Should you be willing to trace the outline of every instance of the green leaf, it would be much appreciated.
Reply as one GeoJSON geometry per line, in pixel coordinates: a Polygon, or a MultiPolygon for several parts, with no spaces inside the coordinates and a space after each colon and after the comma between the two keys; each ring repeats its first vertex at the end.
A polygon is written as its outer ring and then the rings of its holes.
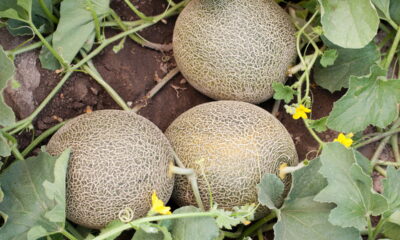
{"type": "MultiPolygon", "coordinates": [[[[214,218],[210,217],[193,217],[189,218],[180,218],[172,220],[172,230],[171,232],[174,240],[188,240],[186,239],[195,240],[213,240],[219,236],[219,230],[214,218]]],[[[173,212],[176,213],[182,213],[201,212],[200,209],[196,208],[192,206],[186,206],[178,209],[173,212]]]]}
{"type": "Polygon", "coordinates": [[[132,239],[133,240],[171,240],[173,239],[171,233],[170,233],[168,228],[170,227],[169,225],[171,224],[172,220],[162,220],[164,221],[160,221],[159,225],[149,223],[145,223],[138,226],[139,229],[136,231],[132,239]]]}
{"type": "Polygon", "coordinates": [[[317,172],[321,168],[321,163],[319,159],[311,160],[308,165],[298,170],[293,173],[293,182],[289,195],[281,209],[277,210],[278,214],[278,221],[274,228],[275,240],[300,240],[307,239],[330,240],[342,239],[351,240],[357,240],[361,239],[358,231],[353,228],[342,228],[331,224],[328,220],[329,212],[335,206],[332,204],[324,203],[320,203],[313,200],[314,196],[324,188],[327,184],[325,178],[317,172]]]}
{"type": "Polygon", "coordinates": [[[373,166],[371,164],[370,160],[361,154],[360,152],[356,151],[355,154],[356,161],[359,166],[361,167],[365,174],[370,175],[372,174],[373,170],[373,166]]]}
{"type": "Polygon", "coordinates": [[[321,6],[321,23],[323,27],[324,34],[330,41],[339,46],[346,48],[362,48],[372,41],[376,34],[379,26],[379,18],[377,12],[369,0],[318,0],[321,6]]]}
{"type": "Polygon", "coordinates": [[[327,124],[329,128],[333,129],[340,132],[356,132],[364,130],[370,124],[384,129],[387,126],[397,117],[398,113],[397,105],[400,101],[400,80],[385,80],[386,72],[375,64],[371,69],[371,73],[367,76],[361,77],[351,77],[349,89],[345,95],[335,103],[333,109],[328,118],[327,124]]]}
{"type": "Polygon", "coordinates": [[[390,0],[390,11],[391,19],[397,23],[398,24],[400,24],[400,1],[396,0],[392,0],[391,2],[390,0]]]}
{"type": "Polygon", "coordinates": [[[386,178],[382,181],[384,190],[383,194],[386,198],[388,203],[389,208],[388,213],[390,213],[386,215],[391,215],[396,209],[400,209],[400,170],[396,170],[394,167],[390,166],[387,169],[387,178],[386,178]]]}
{"type": "MultiPolygon", "coordinates": [[[[94,21],[91,12],[85,8],[87,8],[87,0],[65,0],[61,2],[60,18],[59,23],[53,37],[53,46],[58,53],[70,64],[79,51],[85,44],[88,41],[93,41],[95,29],[94,21]]],[[[99,21],[107,15],[110,9],[109,6],[110,0],[98,0],[96,1],[92,1],[92,5],[94,6],[94,10],[97,14],[99,21]]]]}
{"type": "Polygon", "coordinates": [[[0,3],[0,18],[7,18],[14,19],[27,22],[30,18],[31,7],[32,3],[31,0],[1,0],[0,3]]]}
{"type": "Polygon", "coordinates": [[[380,57],[380,53],[376,45],[372,42],[363,48],[359,49],[354,49],[342,48],[335,45],[324,37],[322,37],[324,44],[331,49],[335,49],[338,53],[338,57],[333,65],[326,67],[324,67],[317,62],[314,68],[314,73],[313,75],[315,80],[318,85],[332,92],[340,90],[343,88],[348,88],[350,76],[360,76],[367,75],[370,71],[370,67],[378,61],[380,57]]]}
{"type": "Polygon", "coordinates": [[[282,83],[274,82],[272,85],[273,88],[275,92],[273,98],[277,100],[283,100],[286,102],[284,103],[289,103],[293,98],[295,93],[297,93],[291,87],[283,85],[282,83]]]}
{"type": "Polygon", "coordinates": [[[162,232],[152,233],[148,233],[143,230],[144,229],[140,229],[136,231],[132,239],[133,240],[164,240],[164,236],[162,232]]]}
{"type": "Polygon", "coordinates": [[[254,204],[241,206],[239,207],[235,206],[232,211],[228,211],[223,209],[219,209],[217,208],[217,204],[214,204],[213,209],[209,210],[212,212],[217,214],[217,216],[215,220],[219,228],[222,228],[230,230],[234,227],[246,221],[250,221],[253,220],[255,211],[256,211],[256,207],[254,204]]]}
{"type": "MultiPolygon", "coordinates": [[[[41,33],[48,33],[52,32],[54,27],[52,21],[48,19],[46,15],[40,5],[38,0],[32,1],[32,9],[31,11],[32,21],[41,33]]],[[[33,32],[27,22],[14,19],[9,19],[7,22],[7,27],[9,32],[14,36],[29,35],[33,35],[33,32]]],[[[44,3],[51,13],[53,6],[51,0],[44,0],[44,3]]]]}
{"type": "Polygon", "coordinates": [[[261,204],[266,206],[270,209],[277,209],[282,203],[282,195],[284,191],[284,185],[282,181],[274,174],[265,174],[261,180],[261,182],[257,185],[258,195],[258,200],[261,204]]]}
{"type": "Polygon", "coordinates": [[[384,224],[383,229],[383,234],[391,240],[400,240],[400,226],[394,223],[392,223],[388,222],[384,224]]]}
{"type": "Polygon", "coordinates": [[[389,222],[394,223],[400,226],[400,209],[396,211],[391,215],[390,216],[388,220],[389,222]]]}
{"type": "MultiPolygon", "coordinates": [[[[119,220],[115,220],[105,225],[107,226],[102,229],[101,230],[100,235],[108,232],[114,228],[126,224],[119,220]]],[[[105,239],[106,240],[113,240],[118,237],[121,233],[122,232],[119,232],[105,239]]]]}
{"type": "Polygon", "coordinates": [[[47,47],[43,46],[42,47],[39,55],[39,59],[41,63],[41,66],[42,68],[54,71],[58,69],[61,69],[61,66],[59,62],[54,56],[48,49],[47,47]]]}
{"type": "Polygon", "coordinates": [[[372,0],[373,3],[379,11],[378,12],[381,17],[382,18],[387,19],[391,19],[389,9],[390,4],[390,0],[372,0]]]}
{"type": "Polygon", "coordinates": [[[321,157],[322,166],[319,172],[327,179],[328,183],[327,187],[322,190],[315,198],[316,201],[334,203],[337,205],[330,213],[329,220],[332,224],[343,227],[354,227],[360,230],[364,230],[367,226],[367,216],[371,215],[376,216],[382,214],[388,207],[386,199],[374,191],[372,187],[372,180],[357,163],[354,151],[346,148],[339,143],[335,142],[326,144],[322,152],[321,157]]]}
{"type": "Polygon", "coordinates": [[[0,229],[0,236],[2,236],[2,240],[26,239],[42,237],[50,233],[60,232],[64,229],[65,219],[65,181],[67,165],[69,157],[69,151],[67,150],[58,157],[53,157],[44,152],[35,157],[17,161],[8,167],[0,176],[1,189],[4,191],[4,198],[0,205],[0,213],[6,217],[6,221],[0,229]]]}
{"type": "Polygon", "coordinates": [[[338,53],[336,49],[327,49],[329,50],[325,50],[320,60],[320,64],[325,68],[328,66],[329,66],[333,65],[338,56],[338,53]]]}
{"type": "MultiPolygon", "coordinates": [[[[7,157],[11,155],[11,149],[6,138],[3,136],[1,132],[0,133],[0,157],[7,157]]],[[[0,167],[1,169],[1,165],[0,167]]]]}
{"type": "Polygon", "coordinates": [[[396,240],[400,239],[400,170],[396,170],[394,167],[390,166],[387,169],[387,178],[382,181],[383,183],[384,190],[383,194],[386,198],[388,202],[389,209],[384,213],[384,217],[388,219],[383,226],[383,231],[384,235],[392,239],[396,240]]]}
{"type": "Polygon", "coordinates": [[[0,126],[7,126],[13,124],[15,121],[15,117],[14,113],[10,107],[5,104],[3,96],[3,90],[7,87],[8,83],[12,78],[13,77],[15,72],[15,68],[13,62],[8,57],[4,51],[1,45],[0,46],[0,126]]]}
{"type": "Polygon", "coordinates": [[[319,132],[323,132],[327,130],[326,124],[327,120],[327,117],[322,117],[322,118],[314,120],[310,119],[308,120],[309,126],[309,127],[314,129],[315,131],[319,132]]]}

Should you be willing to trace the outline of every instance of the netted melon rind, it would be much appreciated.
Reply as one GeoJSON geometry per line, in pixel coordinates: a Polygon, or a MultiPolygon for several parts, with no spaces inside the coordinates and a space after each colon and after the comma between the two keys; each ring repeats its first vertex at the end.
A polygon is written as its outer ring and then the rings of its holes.
{"type": "Polygon", "coordinates": [[[151,209],[151,195],[154,189],[161,200],[165,202],[169,200],[173,187],[174,179],[168,176],[169,163],[173,161],[173,157],[170,144],[161,131],[150,121],[132,112],[117,110],[101,110],[79,116],[71,120],[53,136],[47,146],[47,151],[53,155],[57,155],[67,148],[71,148],[72,156],[69,162],[67,177],[67,218],[74,222],[86,227],[98,229],[103,227],[109,222],[118,218],[118,213],[127,207],[133,210],[135,218],[143,216],[151,209]]]}
{"type": "Polygon", "coordinates": [[[173,40],[174,55],[178,66],[182,73],[191,85],[204,94],[214,99],[221,100],[234,100],[259,103],[268,99],[273,95],[272,82],[285,82],[288,69],[296,58],[295,30],[286,13],[272,0],[192,0],[179,15],[174,29],[173,40]]]}
{"type": "MultiPolygon", "coordinates": [[[[208,209],[209,205],[209,193],[206,179],[210,183],[213,200],[222,208],[229,209],[235,206],[239,206],[258,202],[256,186],[260,181],[262,176],[267,173],[278,173],[279,165],[284,162],[294,166],[298,163],[298,159],[294,144],[288,132],[280,122],[268,112],[252,104],[234,101],[218,101],[204,104],[195,107],[180,115],[169,127],[165,133],[177,154],[185,166],[196,170],[200,192],[203,202],[208,209]],[[202,165],[197,164],[200,159],[204,159],[202,165]],[[206,178],[202,175],[201,165],[204,170],[206,178]]],[[[179,206],[196,205],[190,185],[185,177],[177,175],[172,196],[179,206]]],[[[286,190],[290,189],[288,177],[285,182],[286,190]]]]}

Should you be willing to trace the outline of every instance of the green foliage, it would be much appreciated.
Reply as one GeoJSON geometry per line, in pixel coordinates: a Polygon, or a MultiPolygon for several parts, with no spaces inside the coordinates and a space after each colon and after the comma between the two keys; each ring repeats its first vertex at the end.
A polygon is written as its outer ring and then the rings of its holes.
{"type": "MultiPolygon", "coordinates": [[[[195,240],[214,240],[219,234],[219,230],[217,225],[215,221],[212,217],[202,217],[200,218],[195,218],[175,219],[172,221],[171,232],[174,240],[184,240],[188,239],[195,240]]],[[[185,206],[187,207],[182,207],[174,211],[174,213],[182,213],[199,212],[199,209],[191,206],[185,206]]]]}
{"type": "Polygon", "coordinates": [[[289,103],[293,98],[295,93],[297,93],[291,87],[283,85],[282,83],[278,82],[274,82],[272,85],[273,88],[275,92],[273,96],[274,99],[279,100],[283,100],[286,102],[284,103],[289,103]]]}
{"type": "MultiPolygon", "coordinates": [[[[32,3],[32,9],[31,11],[32,21],[37,28],[38,28],[41,33],[48,33],[53,31],[53,23],[48,18],[41,7],[38,0],[34,0],[32,3]]],[[[33,33],[28,24],[22,21],[14,19],[9,19],[7,22],[7,26],[8,30],[11,34],[15,36],[26,35],[32,35],[33,33]]],[[[45,5],[51,13],[53,9],[52,1],[50,0],[44,0],[45,5]]]]}
{"type": "MultiPolygon", "coordinates": [[[[0,132],[0,157],[6,157],[11,155],[11,149],[8,143],[8,141],[3,135],[1,131],[0,132]]],[[[1,169],[1,165],[0,167],[1,169]]]]}
{"type": "Polygon", "coordinates": [[[383,196],[385,196],[388,202],[388,210],[384,214],[384,219],[387,219],[383,226],[383,233],[388,237],[392,239],[396,240],[400,239],[400,170],[396,170],[395,168],[391,166],[387,168],[387,178],[383,180],[383,185],[384,189],[383,196]]]}
{"type": "Polygon", "coordinates": [[[0,48],[0,126],[7,126],[13,124],[15,121],[15,117],[14,113],[10,107],[5,104],[3,96],[3,90],[7,87],[8,83],[13,77],[15,72],[15,68],[13,62],[8,58],[1,45],[0,48]]]}
{"type": "Polygon", "coordinates": [[[53,157],[44,152],[40,153],[37,157],[32,157],[26,160],[20,160],[15,162],[0,175],[1,188],[4,194],[3,200],[0,204],[0,213],[4,216],[6,220],[4,224],[0,229],[0,235],[4,240],[13,239],[25,239],[32,240],[63,230],[65,221],[65,184],[66,170],[69,157],[69,151],[66,151],[58,157],[53,157]]]}
{"type": "MultiPolygon", "coordinates": [[[[124,223],[119,220],[115,220],[107,224],[107,226],[102,229],[101,230],[100,234],[103,234],[107,233],[114,228],[120,226],[124,224],[124,223]]],[[[106,240],[113,240],[117,238],[121,233],[119,233],[121,232],[117,233],[107,238],[106,240]]]]}
{"type": "Polygon", "coordinates": [[[233,211],[229,211],[222,209],[218,209],[218,207],[216,203],[211,211],[212,212],[217,214],[217,216],[215,220],[219,228],[224,229],[232,230],[232,227],[234,227],[244,222],[247,222],[253,220],[256,209],[255,205],[253,204],[237,207],[237,206],[233,208],[233,211]]]}
{"type": "Polygon", "coordinates": [[[314,120],[310,119],[308,121],[310,129],[311,128],[318,132],[323,132],[327,130],[326,121],[327,123],[327,117],[322,117],[322,118],[314,120]]]}
{"type": "Polygon", "coordinates": [[[375,216],[379,215],[386,211],[388,206],[385,198],[374,191],[372,187],[372,179],[363,170],[358,164],[356,160],[354,151],[346,148],[342,145],[338,143],[328,143],[324,148],[321,155],[321,161],[322,165],[319,172],[327,179],[328,184],[315,198],[316,201],[331,203],[335,203],[336,207],[332,210],[329,216],[329,220],[332,224],[343,227],[353,227],[363,231],[368,225],[366,216],[372,215],[375,216]]]}
{"type": "Polygon", "coordinates": [[[322,8],[321,13],[322,13],[321,22],[325,35],[330,41],[339,46],[346,48],[362,48],[368,44],[375,36],[377,32],[379,24],[379,18],[375,9],[369,0],[318,0],[322,8]]]}
{"type": "Polygon", "coordinates": [[[390,2],[392,1],[388,0],[372,0],[373,3],[379,11],[378,12],[379,16],[384,19],[391,19],[390,12],[389,13],[390,2]]]}
{"type": "Polygon", "coordinates": [[[341,239],[356,240],[361,239],[358,231],[352,228],[342,228],[331,224],[328,220],[329,212],[335,205],[327,203],[321,203],[313,200],[314,196],[326,186],[326,181],[322,175],[318,173],[321,163],[319,158],[311,161],[308,165],[294,172],[292,186],[290,192],[281,209],[277,210],[278,214],[278,221],[274,228],[275,239],[278,240],[324,239],[328,240],[341,239]]]}
{"type": "MultiPolygon", "coordinates": [[[[88,5],[86,0],[65,0],[61,2],[60,18],[59,23],[53,37],[53,46],[59,54],[63,57],[66,62],[71,63],[74,58],[81,48],[84,47],[87,42],[94,42],[95,25],[93,17],[91,13],[88,9],[88,5]]],[[[100,22],[109,12],[109,0],[100,0],[98,1],[93,1],[91,5],[92,5],[100,22]]]]}
{"type": "Polygon", "coordinates": [[[321,58],[320,59],[320,63],[325,69],[328,65],[329,66],[333,65],[338,56],[338,53],[336,49],[329,49],[325,51],[324,52],[321,58]]]}
{"type": "Polygon", "coordinates": [[[164,236],[162,232],[148,233],[142,229],[140,229],[136,231],[132,239],[133,240],[167,240],[163,238],[165,237],[164,236]]]}
{"type": "Polygon", "coordinates": [[[383,128],[387,126],[397,117],[398,113],[397,105],[400,101],[400,80],[387,80],[385,76],[387,72],[375,65],[371,68],[371,72],[368,76],[360,77],[351,77],[349,89],[345,95],[335,103],[332,111],[329,116],[327,123],[328,127],[337,131],[344,132],[356,132],[364,130],[367,126],[371,124],[378,127],[383,128]]]}
{"type": "MultiPolygon", "coordinates": [[[[325,45],[331,50],[336,50],[338,55],[338,56],[335,62],[329,66],[324,67],[322,63],[316,63],[314,70],[314,78],[317,84],[331,92],[337,91],[343,88],[348,88],[349,84],[349,80],[351,76],[362,76],[368,74],[371,66],[377,62],[380,57],[380,54],[376,45],[372,42],[360,49],[351,49],[339,47],[323,37],[322,39],[325,45]]],[[[322,62],[323,57],[321,59],[322,62]]]]}
{"type": "Polygon", "coordinates": [[[390,3],[390,13],[391,19],[397,23],[398,24],[400,24],[400,1],[396,0],[391,0],[390,3]]]}
{"type": "Polygon", "coordinates": [[[32,5],[32,1],[30,0],[4,0],[0,1],[0,18],[6,18],[18,20],[22,21],[27,22],[30,20],[30,16],[32,5]]]}
{"type": "Polygon", "coordinates": [[[257,185],[258,193],[258,200],[262,205],[266,206],[270,209],[276,209],[281,205],[282,199],[282,195],[284,191],[284,185],[282,181],[274,174],[266,174],[261,180],[261,182],[257,185]]]}

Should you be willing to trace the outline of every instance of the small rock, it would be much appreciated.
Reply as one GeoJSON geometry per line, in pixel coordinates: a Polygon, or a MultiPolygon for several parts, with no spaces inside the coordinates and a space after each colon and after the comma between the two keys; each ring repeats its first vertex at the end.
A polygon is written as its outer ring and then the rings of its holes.
{"type": "Polygon", "coordinates": [[[75,102],[72,104],[72,108],[75,109],[80,109],[84,107],[85,105],[83,103],[77,102],[75,102]]]}
{"type": "Polygon", "coordinates": [[[74,85],[74,89],[73,90],[75,98],[75,99],[79,100],[83,100],[83,98],[87,95],[88,91],[88,89],[85,83],[86,82],[81,81],[77,81],[74,85]]]}
{"type": "Polygon", "coordinates": [[[6,87],[5,94],[6,102],[11,106],[16,114],[20,119],[28,117],[35,109],[36,105],[34,99],[33,93],[40,83],[41,76],[39,71],[36,66],[36,62],[38,58],[38,54],[37,50],[32,52],[28,52],[17,56],[15,62],[16,70],[15,79],[20,83],[20,87],[15,89],[10,86],[6,87]]]}

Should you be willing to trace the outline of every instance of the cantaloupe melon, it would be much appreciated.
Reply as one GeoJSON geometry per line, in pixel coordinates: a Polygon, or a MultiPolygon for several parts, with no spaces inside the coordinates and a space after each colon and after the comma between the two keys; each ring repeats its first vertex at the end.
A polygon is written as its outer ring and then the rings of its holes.
{"type": "MultiPolygon", "coordinates": [[[[283,163],[294,166],[299,162],[295,147],[290,135],[282,124],[271,114],[259,107],[248,103],[235,101],[216,101],[197,106],[180,115],[168,128],[165,133],[176,153],[186,167],[194,169],[197,175],[200,193],[204,205],[209,208],[209,199],[208,182],[209,184],[213,199],[221,208],[230,209],[235,206],[239,206],[258,202],[256,185],[260,182],[263,175],[267,173],[278,173],[279,166],[283,163]]],[[[180,206],[191,205],[196,205],[191,187],[185,177],[177,175],[174,188],[173,197],[180,206]]],[[[288,191],[290,179],[286,178],[285,183],[288,191]]]]}
{"type": "Polygon", "coordinates": [[[285,82],[288,69],[295,59],[296,55],[295,29],[286,13],[272,0],[192,0],[179,15],[173,32],[173,47],[175,59],[180,70],[184,76],[192,86],[207,96],[219,100],[236,100],[254,103],[260,103],[270,98],[273,94],[272,82],[285,82]]]}
{"type": "Polygon", "coordinates": [[[173,187],[174,179],[169,173],[169,164],[174,161],[170,144],[161,131],[150,121],[132,112],[117,110],[101,110],[79,116],[71,120],[56,133],[52,137],[47,146],[47,150],[50,154],[57,155],[67,148],[71,148],[72,156],[68,165],[67,180],[67,218],[74,222],[87,227],[99,229],[103,227],[109,222],[118,218],[119,211],[129,208],[133,210],[134,218],[142,217],[151,209],[151,194],[155,190],[160,199],[166,202],[170,197],[173,187]]]}

